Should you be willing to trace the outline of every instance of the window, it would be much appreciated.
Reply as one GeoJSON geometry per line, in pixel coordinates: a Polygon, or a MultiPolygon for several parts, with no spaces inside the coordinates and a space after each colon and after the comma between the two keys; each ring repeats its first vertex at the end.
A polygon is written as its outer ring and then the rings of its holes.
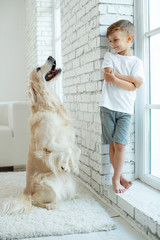
{"type": "Polygon", "coordinates": [[[160,81],[160,77],[159,73],[160,65],[160,20],[159,16],[160,2],[159,0],[144,0],[140,1],[136,0],[136,5],[135,12],[137,32],[135,48],[136,48],[136,55],[143,59],[144,65],[145,81],[145,85],[139,91],[137,95],[136,114],[136,167],[136,175],[143,181],[160,190],[160,150],[159,152],[160,144],[160,81]]]}
{"type": "MultiPolygon", "coordinates": [[[[61,27],[60,10],[60,0],[54,0],[53,3],[53,25],[54,29],[53,34],[53,42],[54,50],[53,55],[56,60],[57,66],[61,68],[62,66],[61,48],[61,27]]],[[[56,82],[55,86],[55,90],[58,96],[60,97],[61,101],[63,100],[62,97],[62,74],[61,74],[58,81],[56,82]]]]}

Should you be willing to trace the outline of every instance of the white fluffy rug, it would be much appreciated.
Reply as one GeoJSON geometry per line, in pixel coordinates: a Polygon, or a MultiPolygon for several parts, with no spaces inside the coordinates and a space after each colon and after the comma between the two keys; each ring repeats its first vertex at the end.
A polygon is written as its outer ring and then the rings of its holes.
{"type": "MultiPolygon", "coordinates": [[[[12,216],[3,216],[0,211],[0,239],[13,239],[35,237],[54,235],[60,235],[80,233],[84,233],[96,231],[106,231],[110,230],[115,229],[115,224],[111,220],[107,213],[93,197],[83,185],[83,184],[79,182],[80,196],[78,199],[62,202],[57,210],[48,210],[36,207],[32,207],[31,213],[25,214],[12,216]]],[[[0,173],[0,202],[2,202],[5,198],[9,199],[14,198],[21,196],[25,185],[25,172],[11,172],[7,173],[0,173]]]]}

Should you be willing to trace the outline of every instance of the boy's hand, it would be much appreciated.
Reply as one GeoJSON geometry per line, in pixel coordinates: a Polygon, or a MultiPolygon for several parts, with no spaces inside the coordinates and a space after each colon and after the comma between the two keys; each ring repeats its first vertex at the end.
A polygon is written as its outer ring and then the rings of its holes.
{"type": "Polygon", "coordinates": [[[113,83],[115,81],[115,77],[113,72],[109,73],[108,72],[104,72],[104,78],[106,82],[112,82],[113,83]]]}
{"type": "Polygon", "coordinates": [[[104,78],[106,82],[113,82],[115,79],[113,68],[104,68],[104,78]]]}

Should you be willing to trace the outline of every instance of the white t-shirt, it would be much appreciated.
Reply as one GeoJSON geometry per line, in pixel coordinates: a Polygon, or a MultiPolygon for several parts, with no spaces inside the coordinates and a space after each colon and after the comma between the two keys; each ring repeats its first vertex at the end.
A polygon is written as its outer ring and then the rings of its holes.
{"type": "MultiPolygon", "coordinates": [[[[115,111],[122,112],[130,114],[134,114],[134,104],[136,97],[136,90],[132,91],[129,91],[122,88],[110,82],[107,82],[104,80],[101,99],[99,105],[115,111]]],[[[113,68],[114,72],[114,73],[118,73],[122,75],[126,75],[143,77],[143,64],[141,60],[135,56],[125,56],[115,53],[107,52],[104,57],[104,59],[102,65],[102,69],[109,67],[113,68]]]]}

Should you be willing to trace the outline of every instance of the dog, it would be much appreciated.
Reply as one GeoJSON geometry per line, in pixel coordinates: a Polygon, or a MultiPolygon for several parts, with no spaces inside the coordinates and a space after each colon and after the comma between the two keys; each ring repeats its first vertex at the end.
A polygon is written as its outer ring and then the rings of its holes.
{"type": "Polygon", "coordinates": [[[75,133],[72,125],[72,121],[68,113],[62,104],[59,98],[54,91],[54,84],[61,73],[61,69],[56,67],[56,61],[53,57],[49,56],[44,65],[33,70],[30,75],[28,91],[31,104],[30,131],[30,142],[26,170],[26,184],[23,196],[17,201],[6,205],[4,212],[9,214],[29,212],[32,206],[32,205],[50,210],[57,208],[58,203],[67,199],[75,198],[77,193],[75,177],[73,176],[79,172],[79,159],[81,151],[75,144],[75,133]]]}

